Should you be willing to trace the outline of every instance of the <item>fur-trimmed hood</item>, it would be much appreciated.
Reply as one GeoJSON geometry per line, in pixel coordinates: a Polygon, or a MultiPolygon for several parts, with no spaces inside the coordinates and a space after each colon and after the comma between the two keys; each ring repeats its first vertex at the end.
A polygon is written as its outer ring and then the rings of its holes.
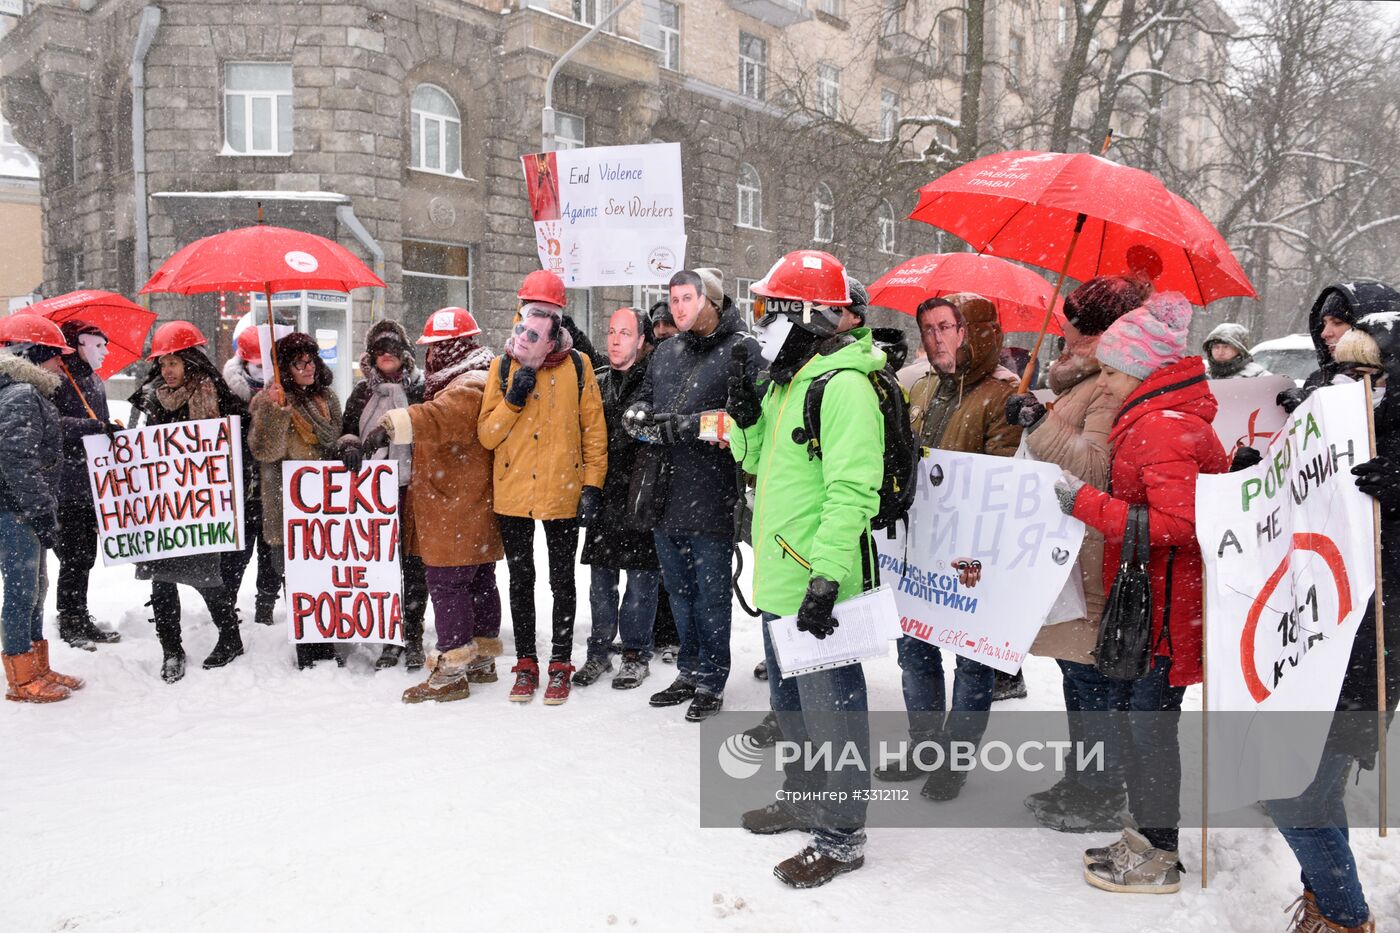
{"type": "Polygon", "coordinates": [[[10,353],[0,353],[0,390],[13,383],[26,383],[32,385],[45,397],[51,399],[61,383],[61,377],[40,367],[21,357],[10,353]]]}
{"type": "Polygon", "coordinates": [[[265,387],[265,383],[252,381],[245,362],[235,355],[228,359],[223,368],[222,375],[231,392],[237,396],[245,402],[251,401],[252,396],[265,387]]]}

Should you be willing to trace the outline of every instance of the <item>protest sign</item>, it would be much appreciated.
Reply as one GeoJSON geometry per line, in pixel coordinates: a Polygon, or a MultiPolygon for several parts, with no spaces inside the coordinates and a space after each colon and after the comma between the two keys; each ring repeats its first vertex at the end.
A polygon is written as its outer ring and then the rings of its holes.
{"type": "Polygon", "coordinates": [[[106,566],[189,555],[238,550],[243,547],[243,480],[241,421],[237,415],[222,419],[204,419],[118,431],[112,437],[97,433],[84,438],[89,480],[96,514],[99,546],[106,566]]]}
{"type": "Polygon", "coordinates": [[[1225,450],[1229,452],[1239,443],[1263,451],[1286,420],[1286,413],[1275,403],[1279,392],[1296,387],[1294,381],[1284,376],[1265,376],[1256,378],[1241,378],[1210,380],[1209,387],[1218,402],[1218,410],[1212,425],[1225,450]]]}
{"type": "Polygon", "coordinates": [[[662,284],[684,267],[685,239],[680,146],[674,142],[645,145],[582,148],[522,156],[531,213],[537,236],[537,248],[542,268],[559,275],[567,287],[662,284]]]}
{"type": "Polygon", "coordinates": [[[1032,642],[1071,572],[1077,572],[1076,558],[1084,535],[1084,524],[1062,513],[1052,486],[1062,473],[1059,467],[1028,460],[934,450],[921,461],[908,527],[891,543],[880,542],[880,571],[895,577],[895,597],[905,634],[1011,674],[1019,670],[1032,642]]]}
{"type": "Polygon", "coordinates": [[[290,641],[300,644],[331,642],[403,644],[401,575],[398,549],[400,545],[398,463],[394,460],[368,460],[360,471],[352,471],[337,461],[288,461],[283,464],[283,489],[285,580],[290,641]]]}

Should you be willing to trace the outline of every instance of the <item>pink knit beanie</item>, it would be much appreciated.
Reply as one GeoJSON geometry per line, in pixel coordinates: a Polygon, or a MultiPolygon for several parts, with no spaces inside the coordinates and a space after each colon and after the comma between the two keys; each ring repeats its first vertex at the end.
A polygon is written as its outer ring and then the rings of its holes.
{"type": "Polygon", "coordinates": [[[1141,306],[1119,318],[1099,338],[1096,356],[1101,363],[1138,379],[1145,379],[1156,371],[1180,361],[1185,355],[1193,307],[1178,291],[1154,294],[1141,306]]]}

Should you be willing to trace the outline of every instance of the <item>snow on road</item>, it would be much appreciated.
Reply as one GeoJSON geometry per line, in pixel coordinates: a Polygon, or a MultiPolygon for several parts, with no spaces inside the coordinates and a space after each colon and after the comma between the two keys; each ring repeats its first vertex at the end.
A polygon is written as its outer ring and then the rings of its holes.
{"type": "MultiPolygon", "coordinates": [[[[0,932],[204,933],[266,931],[726,930],[753,931],[1034,929],[1038,931],[1280,931],[1299,888],[1296,864],[1277,833],[1241,830],[1213,833],[1211,887],[1199,888],[1199,831],[1181,834],[1189,873],[1180,896],[1132,897],[1093,891],[1080,878],[1080,851],[1102,839],[1037,830],[873,830],[865,869],[814,892],[789,891],[772,877],[771,867],[804,844],[797,834],[758,838],[737,830],[699,829],[697,727],[683,722],[683,708],[651,710],[645,698],[669,682],[674,668],[655,662],[652,677],[640,690],[580,689],[560,708],[507,703],[507,675],[457,704],[404,706],[398,694],[415,680],[400,668],[374,674],[371,648],[359,648],[347,668],[296,672],[283,631],[244,624],[248,655],[218,672],[198,667],[216,637],[197,595],[183,588],[190,673],[171,687],[157,677],[160,652],[144,606],[149,591],[127,568],[96,570],[92,606],[99,619],[119,625],[124,641],[89,655],[54,641],[55,664],[90,683],[75,699],[48,707],[0,703],[0,932]]],[[[1400,925],[1400,849],[1371,830],[1354,830],[1364,883],[1382,930],[1400,925]]],[[[766,709],[766,687],[749,674],[762,652],[757,626],[735,609],[734,667],[726,708],[766,709]]],[[[1029,709],[1062,708],[1057,667],[1035,658],[1028,667],[1029,709]]],[[[894,654],[869,669],[873,708],[902,710],[894,654]]],[[[582,662],[587,631],[587,570],[583,569],[575,661],[582,662]]],[[[251,619],[251,591],[244,587],[244,619],[251,619]]]]}

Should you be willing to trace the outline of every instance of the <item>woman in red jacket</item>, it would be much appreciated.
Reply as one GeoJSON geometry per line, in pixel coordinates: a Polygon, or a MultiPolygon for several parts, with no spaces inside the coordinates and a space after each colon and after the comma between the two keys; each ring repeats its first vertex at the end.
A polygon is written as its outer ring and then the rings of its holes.
{"type": "MultiPolygon", "coordinates": [[[[1146,506],[1150,539],[1148,571],[1152,586],[1154,660],[1147,675],[1118,685],[1132,713],[1179,712],[1186,687],[1202,680],[1202,560],[1195,536],[1195,487],[1198,474],[1225,473],[1231,464],[1211,425],[1217,410],[1201,357],[1183,357],[1193,308],[1179,293],[1163,293],[1118,320],[1102,335],[1096,354],[1101,366],[1100,382],[1106,393],[1122,401],[1110,431],[1109,492],[1103,492],[1069,475],[1056,486],[1064,510],[1105,535],[1105,591],[1113,586],[1131,506],[1146,506]]],[[[1119,842],[1086,851],[1084,876],[1090,884],[1108,891],[1132,893],[1173,893],[1179,889],[1178,833],[1181,768],[1175,715],[1130,716],[1131,741],[1125,763],[1130,811],[1139,829],[1126,829],[1119,842]]]]}

